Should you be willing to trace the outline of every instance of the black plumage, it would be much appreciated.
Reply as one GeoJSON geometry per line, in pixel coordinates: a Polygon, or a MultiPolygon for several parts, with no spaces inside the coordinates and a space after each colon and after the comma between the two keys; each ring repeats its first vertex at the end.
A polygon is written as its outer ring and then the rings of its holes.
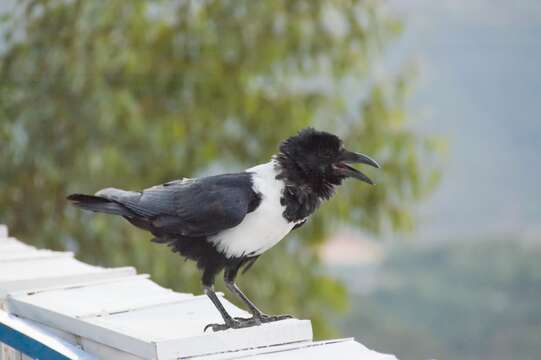
{"type": "Polygon", "coordinates": [[[176,180],[141,191],[128,191],[111,188],[100,190],[94,195],[74,194],[67,197],[76,206],[87,210],[122,216],[134,225],[148,231],[154,235],[154,242],[167,245],[175,252],[195,262],[202,271],[202,282],[206,293],[223,316],[225,324],[209,324],[214,330],[244,327],[290,317],[265,315],[241,292],[234,281],[240,269],[248,270],[261,254],[280,240],[290,231],[302,226],[323,201],[331,197],[335,187],[349,176],[371,183],[370,179],[359,171],[349,166],[348,162],[364,163],[377,167],[377,163],[364,155],[345,150],[340,139],[334,135],[309,128],[285,140],[271,162],[254,167],[243,172],[190,179],[176,180]],[[223,307],[213,290],[214,278],[221,270],[225,270],[224,279],[227,287],[244,301],[253,317],[249,319],[232,319],[223,307]]]}

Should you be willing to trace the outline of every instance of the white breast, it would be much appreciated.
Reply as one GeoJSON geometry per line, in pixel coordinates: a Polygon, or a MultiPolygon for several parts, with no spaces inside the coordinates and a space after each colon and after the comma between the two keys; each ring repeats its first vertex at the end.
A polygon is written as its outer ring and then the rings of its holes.
{"type": "Polygon", "coordinates": [[[283,181],[276,179],[275,161],[272,161],[268,163],[256,166],[246,171],[253,173],[253,188],[261,197],[260,205],[252,212],[248,214],[238,226],[224,231],[219,234],[209,238],[209,240],[216,244],[217,249],[228,257],[235,257],[259,255],[276,244],[289,233],[296,223],[289,223],[282,215],[285,207],[280,204],[280,200],[284,187],[283,181]]]}

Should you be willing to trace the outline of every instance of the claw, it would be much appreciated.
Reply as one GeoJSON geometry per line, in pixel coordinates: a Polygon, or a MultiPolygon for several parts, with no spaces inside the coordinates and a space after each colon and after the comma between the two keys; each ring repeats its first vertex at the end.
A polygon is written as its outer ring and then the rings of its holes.
{"type": "Polygon", "coordinates": [[[257,317],[244,318],[240,317],[235,317],[234,319],[240,322],[240,323],[252,326],[261,324],[261,320],[257,317]]]}
{"type": "Polygon", "coordinates": [[[265,323],[277,321],[294,318],[293,316],[288,314],[280,315],[272,315],[262,314],[259,316],[259,320],[263,323],[265,323]]]}
{"type": "Polygon", "coordinates": [[[209,324],[205,326],[204,331],[205,333],[208,328],[212,328],[213,332],[221,331],[222,330],[226,330],[230,328],[234,328],[235,327],[227,324],[219,324],[215,323],[217,324],[209,324]]]}
{"type": "Polygon", "coordinates": [[[212,328],[213,332],[215,332],[230,329],[236,329],[248,327],[261,325],[261,320],[258,318],[245,318],[237,317],[223,324],[209,324],[205,326],[204,331],[205,333],[208,328],[212,328]]]}

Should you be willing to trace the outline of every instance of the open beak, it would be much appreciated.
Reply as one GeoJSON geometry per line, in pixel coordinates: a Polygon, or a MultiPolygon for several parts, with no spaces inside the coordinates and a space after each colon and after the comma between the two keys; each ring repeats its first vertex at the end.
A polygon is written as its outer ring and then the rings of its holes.
{"type": "Polygon", "coordinates": [[[366,164],[376,168],[380,168],[380,165],[374,160],[364,154],[347,151],[344,151],[336,167],[341,174],[348,177],[352,177],[365,182],[372,185],[374,184],[371,179],[364,174],[360,171],[348,165],[348,163],[353,163],[366,164]]]}

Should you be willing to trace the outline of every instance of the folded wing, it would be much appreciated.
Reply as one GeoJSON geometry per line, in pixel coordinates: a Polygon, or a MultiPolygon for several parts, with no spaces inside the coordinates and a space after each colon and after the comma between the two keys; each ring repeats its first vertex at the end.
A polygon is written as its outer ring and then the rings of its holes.
{"type": "Polygon", "coordinates": [[[221,231],[238,225],[258,201],[258,195],[252,190],[250,175],[245,173],[214,176],[195,180],[180,180],[153,187],[140,192],[133,192],[114,189],[105,189],[97,193],[96,196],[106,199],[125,208],[127,212],[123,216],[136,225],[147,229],[157,236],[171,236],[178,235],[188,237],[197,237],[213,235],[221,231]]]}

